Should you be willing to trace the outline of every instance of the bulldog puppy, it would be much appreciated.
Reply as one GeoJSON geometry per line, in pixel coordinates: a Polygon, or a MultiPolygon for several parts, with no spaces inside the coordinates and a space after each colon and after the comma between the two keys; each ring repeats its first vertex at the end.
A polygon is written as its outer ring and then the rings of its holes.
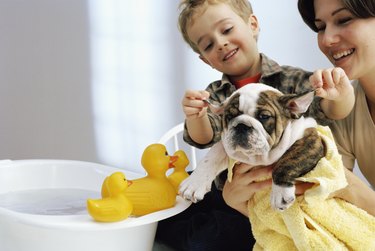
{"type": "Polygon", "coordinates": [[[254,167],[274,164],[272,179],[271,206],[276,209],[283,210],[289,207],[295,199],[295,179],[305,174],[314,168],[319,160],[324,156],[324,145],[316,130],[316,121],[312,118],[305,118],[301,115],[307,110],[314,97],[314,92],[299,94],[282,94],[279,90],[263,84],[249,84],[236,91],[223,103],[221,109],[215,112],[222,115],[222,125],[223,129],[220,142],[211,147],[208,153],[198,164],[194,171],[180,186],[179,192],[184,198],[195,202],[202,199],[209,190],[215,177],[224,170],[229,167],[229,163],[242,162],[254,167]]]}

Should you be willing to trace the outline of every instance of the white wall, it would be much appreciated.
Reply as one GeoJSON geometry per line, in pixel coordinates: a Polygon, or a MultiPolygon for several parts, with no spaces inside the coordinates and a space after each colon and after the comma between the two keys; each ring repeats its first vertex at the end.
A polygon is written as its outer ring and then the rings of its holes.
{"type": "MultiPolygon", "coordinates": [[[[20,159],[25,158],[63,158],[99,161],[95,144],[92,113],[90,58],[90,29],[88,4],[83,0],[0,0],[0,9],[0,85],[0,158],[20,159]]],[[[261,32],[259,43],[260,50],[281,63],[301,66],[310,70],[325,64],[324,59],[316,49],[314,34],[307,29],[297,14],[294,0],[253,1],[254,10],[261,24],[261,32]]],[[[174,58],[177,65],[184,68],[178,70],[181,77],[174,77],[173,87],[176,91],[176,95],[170,99],[179,120],[182,118],[179,100],[186,88],[203,88],[210,82],[220,77],[219,73],[202,63],[178,35],[169,39],[174,39],[176,53],[174,58]]],[[[177,2],[165,12],[176,12],[170,25],[176,31],[177,2]]],[[[162,132],[177,121],[165,123],[162,132]]],[[[158,138],[161,130],[155,130],[159,133],[151,140],[158,138]]],[[[137,121],[128,122],[136,125],[137,121]]],[[[162,65],[162,59],[158,59],[162,65]]],[[[141,148],[137,153],[141,154],[141,148]]]]}
{"type": "MultiPolygon", "coordinates": [[[[85,160],[120,166],[140,165],[134,161],[130,163],[106,163],[104,158],[99,157],[93,116],[92,91],[92,79],[90,51],[90,30],[88,1],[82,0],[0,0],[0,159],[48,158],[85,160]]],[[[323,57],[317,48],[315,34],[305,26],[298,14],[295,0],[270,0],[264,1],[254,0],[252,4],[261,26],[261,34],[259,40],[259,50],[282,64],[299,66],[308,70],[329,66],[329,62],[323,57]]],[[[162,117],[164,123],[150,122],[150,129],[155,133],[150,139],[150,144],[160,137],[162,132],[183,119],[179,101],[186,88],[203,89],[213,80],[220,78],[220,74],[200,61],[197,55],[190,50],[179,35],[176,27],[177,9],[178,1],[173,1],[166,13],[176,13],[172,15],[159,14],[172,17],[168,25],[174,35],[165,39],[172,39],[173,58],[156,58],[160,64],[165,64],[168,68],[173,60],[176,68],[170,87],[175,95],[164,100],[169,100],[168,110],[173,112],[162,117]]],[[[143,149],[136,149],[132,152],[128,149],[117,149],[125,155],[131,154],[139,157],[143,149]]],[[[137,128],[137,121],[127,121],[133,128],[137,128]]],[[[139,100],[142,100],[142,94],[138,92],[139,100]]],[[[135,25],[130,19],[128,24],[135,25]]]]}
{"type": "Polygon", "coordinates": [[[88,31],[87,5],[85,1],[69,0],[0,0],[0,7],[0,159],[53,158],[79,159],[97,161],[91,111],[90,75],[90,61],[88,31]]]}
{"type": "Polygon", "coordinates": [[[261,30],[258,44],[261,51],[268,55],[281,64],[297,66],[312,71],[317,68],[331,66],[330,62],[326,59],[319,49],[316,42],[316,33],[312,32],[304,23],[298,12],[296,0],[274,0],[260,1],[254,0],[252,3],[254,12],[258,18],[261,30]]]}

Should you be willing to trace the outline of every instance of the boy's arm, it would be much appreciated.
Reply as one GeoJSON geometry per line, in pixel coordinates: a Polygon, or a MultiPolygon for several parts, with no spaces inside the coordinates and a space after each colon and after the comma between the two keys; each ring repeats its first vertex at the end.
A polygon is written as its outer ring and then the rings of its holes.
{"type": "Polygon", "coordinates": [[[207,144],[212,141],[213,136],[213,132],[210,121],[207,114],[207,104],[201,100],[208,98],[210,94],[206,91],[187,90],[182,100],[182,105],[185,116],[185,122],[187,131],[190,137],[194,142],[198,144],[203,145],[207,144]]]}
{"type": "Polygon", "coordinates": [[[316,95],[323,98],[321,101],[321,107],[323,111],[328,118],[337,120],[345,118],[351,111],[354,105],[355,100],[354,91],[352,86],[350,82],[343,69],[337,67],[333,68],[315,71],[313,75],[310,76],[310,82],[312,86],[316,91],[316,95]]]}
{"type": "Polygon", "coordinates": [[[201,145],[205,145],[211,142],[213,137],[213,132],[207,113],[205,112],[203,116],[195,118],[186,118],[185,123],[186,123],[186,127],[189,135],[192,140],[201,145]]]}

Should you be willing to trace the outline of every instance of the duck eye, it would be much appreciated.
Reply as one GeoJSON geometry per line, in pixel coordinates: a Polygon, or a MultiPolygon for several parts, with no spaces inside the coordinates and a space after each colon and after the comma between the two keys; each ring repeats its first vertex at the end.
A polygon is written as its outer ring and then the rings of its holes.
{"type": "Polygon", "coordinates": [[[165,155],[168,156],[168,152],[166,151],[165,150],[165,155]]]}

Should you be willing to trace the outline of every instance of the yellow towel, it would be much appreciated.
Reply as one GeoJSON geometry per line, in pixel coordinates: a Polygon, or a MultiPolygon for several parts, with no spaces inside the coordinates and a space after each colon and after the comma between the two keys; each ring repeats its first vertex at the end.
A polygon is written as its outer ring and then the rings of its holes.
{"type": "Polygon", "coordinates": [[[354,206],[340,199],[334,198],[328,198],[331,193],[344,187],[347,185],[343,165],[332,136],[330,129],[327,127],[317,126],[318,131],[326,145],[327,152],[325,157],[321,159],[313,170],[297,180],[315,183],[314,187],[305,192],[304,196],[299,196],[290,208],[282,212],[277,211],[271,208],[270,203],[270,189],[258,193],[248,202],[249,217],[256,242],[253,250],[265,250],[269,251],[276,250],[301,250],[305,251],[312,250],[346,250],[375,251],[375,218],[365,211],[354,206]]]}

